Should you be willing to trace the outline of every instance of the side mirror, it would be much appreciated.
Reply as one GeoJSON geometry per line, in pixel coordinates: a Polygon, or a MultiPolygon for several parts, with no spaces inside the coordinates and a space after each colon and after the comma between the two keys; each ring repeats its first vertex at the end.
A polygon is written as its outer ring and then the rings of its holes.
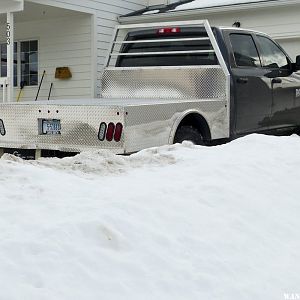
{"type": "Polygon", "coordinates": [[[297,71],[300,70],[300,56],[299,54],[296,58],[296,69],[297,71]]]}

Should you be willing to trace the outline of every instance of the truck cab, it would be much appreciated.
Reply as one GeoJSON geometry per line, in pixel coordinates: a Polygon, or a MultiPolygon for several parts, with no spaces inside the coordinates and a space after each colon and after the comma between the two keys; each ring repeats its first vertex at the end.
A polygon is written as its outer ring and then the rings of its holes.
{"type": "Polygon", "coordinates": [[[232,95],[231,129],[233,137],[255,132],[262,132],[276,134],[286,134],[299,130],[300,120],[300,79],[299,64],[294,64],[292,60],[282,47],[267,35],[263,33],[253,31],[231,28],[216,28],[216,35],[218,38],[221,48],[228,64],[231,75],[232,95]]]}

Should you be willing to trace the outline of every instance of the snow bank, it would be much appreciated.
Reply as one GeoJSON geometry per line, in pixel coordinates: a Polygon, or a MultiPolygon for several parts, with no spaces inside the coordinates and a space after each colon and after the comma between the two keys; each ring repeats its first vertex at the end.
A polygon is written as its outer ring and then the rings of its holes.
{"type": "Polygon", "coordinates": [[[59,159],[44,159],[37,162],[25,162],[7,155],[0,162],[0,299],[7,300],[72,300],[161,299],[165,300],[208,299],[256,299],[284,299],[284,293],[299,293],[300,281],[300,204],[299,189],[300,167],[300,138],[296,136],[288,137],[271,137],[252,135],[223,146],[208,148],[186,144],[146,150],[129,157],[114,156],[107,152],[84,153],[74,158],[59,159]]]}
{"type": "Polygon", "coordinates": [[[252,3],[266,1],[264,0],[212,0],[194,0],[194,1],[184,4],[178,6],[174,9],[175,11],[180,10],[196,9],[203,8],[214,7],[218,6],[233,5],[239,4],[252,3]]]}
{"type": "Polygon", "coordinates": [[[63,159],[53,158],[42,158],[37,161],[25,161],[18,157],[16,157],[10,154],[4,154],[2,160],[17,162],[23,164],[48,167],[53,169],[62,170],[69,172],[75,172],[78,176],[87,175],[105,175],[123,173],[132,168],[138,168],[144,166],[149,166],[153,165],[162,166],[176,163],[176,157],[170,153],[179,147],[194,147],[189,142],[183,145],[167,146],[159,148],[147,149],[138,153],[128,156],[118,156],[113,154],[107,150],[102,150],[91,152],[85,152],[73,157],[68,157],[63,159]]]}

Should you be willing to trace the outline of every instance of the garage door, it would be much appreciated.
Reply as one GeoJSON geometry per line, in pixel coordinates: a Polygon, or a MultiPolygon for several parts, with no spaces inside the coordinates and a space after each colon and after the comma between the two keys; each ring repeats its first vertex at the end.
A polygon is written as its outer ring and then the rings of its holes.
{"type": "Polygon", "coordinates": [[[297,55],[300,55],[300,36],[299,38],[291,39],[285,39],[277,40],[278,43],[284,48],[294,61],[297,55]]]}

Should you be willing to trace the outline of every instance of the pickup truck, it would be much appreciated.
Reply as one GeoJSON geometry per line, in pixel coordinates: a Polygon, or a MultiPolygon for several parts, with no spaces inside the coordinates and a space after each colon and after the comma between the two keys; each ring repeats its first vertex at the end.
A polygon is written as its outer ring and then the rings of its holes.
{"type": "Polygon", "coordinates": [[[102,97],[98,99],[37,101],[18,103],[4,103],[0,105],[0,147],[3,152],[27,150],[35,152],[35,157],[45,156],[52,152],[55,156],[59,152],[75,153],[87,150],[108,149],[117,154],[131,153],[150,147],[176,143],[189,140],[196,144],[207,145],[230,140],[250,133],[287,134],[300,131],[300,56],[293,62],[281,46],[264,33],[236,28],[218,27],[210,27],[208,20],[203,21],[191,21],[122,25],[116,27],[102,79],[102,97]]]}

